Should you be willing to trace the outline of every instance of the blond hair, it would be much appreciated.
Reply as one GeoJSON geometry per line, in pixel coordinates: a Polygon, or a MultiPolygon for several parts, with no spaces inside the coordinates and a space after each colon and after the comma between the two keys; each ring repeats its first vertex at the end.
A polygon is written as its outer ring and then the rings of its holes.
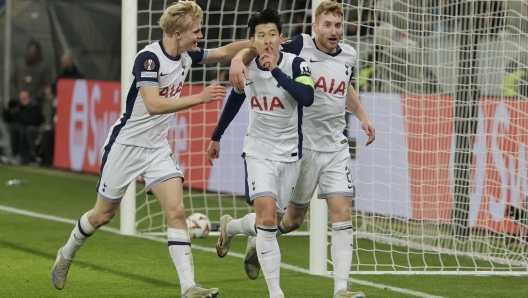
{"type": "Polygon", "coordinates": [[[190,28],[194,22],[199,22],[201,25],[203,21],[203,12],[200,6],[193,1],[183,0],[178,1],[180,2],[175,2],[164,11],[161,17],[158,22],[160,26],[163,30],[166,36],[172,36],[176,32],[182,33],[190,29],[190,28]]]}
{"type": "Polygon", "coordinates": [[[341,17],[343,17],[343,9],[341,5],[337,2],[333,1],[324,1],[316,8],[315,15],[315,16],[316,21],[318,17],[322,14],[330,13],[335,14],[336,14],[341,17]]]}

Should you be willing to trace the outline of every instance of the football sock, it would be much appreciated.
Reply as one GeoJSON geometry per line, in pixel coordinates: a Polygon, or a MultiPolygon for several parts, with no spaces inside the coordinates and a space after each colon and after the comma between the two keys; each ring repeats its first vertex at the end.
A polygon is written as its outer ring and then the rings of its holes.
{"type": "Polygon", "coordinates": [[[168,228],[167,231],[169,252],[178,273],[182,294],[195,284],[194,279],[194,267],[191,249],[191,246],[187,230],[172,228],[168,228]]]}
{"type": "Polygon", "coordinates": [[[289,233],[291,231],[287,231],[283,224],[283,222],[281,221],[278,226],[277,234],[275,235],[280,236],[281,236],[281,235],[289,233]]]}
{"type": "Polygon", "coordinates": [[[280,287],[280,268],[281,256],[279,246],[276,237],[277,226],[263,226],[259,225],[257,228],[256,246],[258,257],[268,288],[270,294],[270,298],[274,298],[278,295],[283,293],[280,287]]]}
{"type": "Polygon", "coordinates": [[[351,221],[346,221],[344,222],[332,223],[331,255],[334,269],[334,295],[341,289],[347,288],[352,260],[353,244],[353,227],[351,221]]]}
{"type": "Polygon", "coordinates": [[[256,213],[248,213],[244,217],[240,219],[236,219],[229,222],[226,227],[226,231],[229,236],[233,236],[239,234],[243,234],[249,236],[257,236],[255,229],[256,213]]]}
{"type": "Polygon", "coordinates": [[[63,247],[62,252],[63,257],[69,260],[71,260],[75,257],[76,253],[84,243],[88,237],[89,237],[97,230],[88,222],[88,212],[86,212],[78,221],[71,233],[71,234],[65,246],[63,247]]]}

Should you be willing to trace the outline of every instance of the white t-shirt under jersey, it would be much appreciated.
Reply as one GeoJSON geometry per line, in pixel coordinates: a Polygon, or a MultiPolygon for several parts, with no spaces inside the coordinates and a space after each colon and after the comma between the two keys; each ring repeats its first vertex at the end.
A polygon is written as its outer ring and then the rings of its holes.
{"type": "Polygon", "coordinates": [[[195,52],[184,52],[178,57],[172,57],[164,50],[161,40],[147,46],[136,55],[129,81],[129,88],[127,93],[126,106],[121,116],[111,128],[104,146],[109,146],[114,142],[125,145],[130,145],[148,148],[158,148],[168,144],[167,137],[169,128],[173,113],[158,115],[149,115],[139,91],[139,87],[146,86],[158,87],[160,96],[170,98],[179,98],[186,76],[192,66],[203,62],[207,57],[209,51],[200,48],[195,52]]]}
{"type": "Polygon", "coordinates": [[[311,106],[304,109],[303,126],[303,147],[322,152],[332,152],[339,151],[348,146],[348,141],[343,132],[346,128],[345,113],[345,104],[348,85],[350,84],[357,55],[353,47],[349,45],[340,43],[336,53],[328,54],[321,51],[317,48],[312,37],[305,34],[300,34],[282,44],[282,50],[299,56],[309,63],[314,81],[314,102],[311,106]]]}

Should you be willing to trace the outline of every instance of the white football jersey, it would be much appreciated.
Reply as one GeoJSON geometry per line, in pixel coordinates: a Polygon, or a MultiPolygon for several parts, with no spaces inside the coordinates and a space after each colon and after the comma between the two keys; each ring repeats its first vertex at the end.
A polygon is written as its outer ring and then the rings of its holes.
{"type": "Polygon", "coordinates": [[[131,72],[127,94],[126,107],[123,111],[122,115],[111,128],[105,143],[105,149],[114,142],[125,145],[130,145],[148,148],[158,148],[168,144],[167,136],[173,113],[158,115],[149,115],[139,91],[139,87],[146,86],[158,87],[160,96],[168,98],[179,98],[186,76],[192,65],[196,65],[207,59],[208,51],[200,48],[195,52],[184,52],[178,57],[172,57],[164,50],[161,40],[147,46],[137,54],[131,72]]]}
{"type": "Polygon", "coordinates": [[[321,152],[333,152],[341,150],[348,145],[348,140],[344,133],[346,128],[345,113],[345,106],[347,90],[350,83],[357,55],[355,49],[349,45],[340,43],[336,53],[328,54],[321,51],[317,48],[312,37],[305,34],[300,34],[282,44],[282,50],[299,56],[309,63],[314,81],[314,102],[311,106],[304,109],[303,125],[304,147],[321,152]]]}
{"type": "MultiPolygon", "coordinates": [[[[247,69],[251,80],[245,80],[245,87],[244,92],[248,102],[249,118],[248,133],[244,140],[243,151],[248,156],[263,158],[275,161],[292,162],[300,159],[302,155],[302,107],[285,89],[280,86],[269,70],[261,67],[257,57],[248,64],[247,69]]],[[[285,74],[294,79],[302,74],[301,65],[305,61],[292,54],[280,52],[281,56],[277,65],[285,74]]]]}

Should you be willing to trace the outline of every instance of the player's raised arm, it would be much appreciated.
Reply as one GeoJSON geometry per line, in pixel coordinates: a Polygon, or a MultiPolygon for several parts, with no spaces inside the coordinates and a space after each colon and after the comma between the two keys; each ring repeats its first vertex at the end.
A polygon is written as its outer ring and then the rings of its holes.
{"type": "Polygon", "coordinates": [[[186,109],[190,108],[199,104],[204,104],[224,99],[226,94],[225,87],[216,84],[208,86],[199,94],[177,98],[166,98],[160,96],[158,87],[153,87],[147,86],[138,88],[143,100],[149,115],[157,115],[177,112],[186,109]]]}
{"type": "Polygon", "coordinates": [[[221,47],[213,49],[209,49],[207,58],[202,62],[203,64],[210,63],[227,62],[232,60],[238,52],[244,49],[248,48],[252,48],[251,42],[248,40],[242,41],[231,43],[221,47]]]}
{"type": "Polygon", "coordinates": [[[247,48],[249,49],[244,49],[237,53],[233,59],[232,58],[231,65],[229,71],[229,78],[231,85],[235,88],[239,90],[243,90],[244,86],[244,81],[242,75],[248,80],[250,79],[247,69],[244,65],[248,63],[258,55],[257,49],[253,48],[247,48]]]}
{"type": "Polygon", "coordinates": [[[225,105],[220,118],[211,138],[211,142],[208,148],[208,160],[211,165],[213,165],[213,159],[219,158],[220,154],[220,140],[225,131],[234,118],[237,114],[244,101],[245,97],[245,93],[243,91],[239,91],[233,88],[230,94],[225,105]]]}
{"type": "Polygon", "coordinates": [[[375,139],[375,130],[360,102],[358,96],[353,87],[349,84],[346,97],[346,106],[361,122],[361,126],[364,131],[369,138],[366,144],[366,146],[372,143],[375,139]]]}
{"type": "Polygon", "coordinates": [[[292,68],[293,72],[293,78],[291,78],[287,75],[277,66],[277,62],[270,47],[269,50],[260,57],[259,62],[265,67],[267,66],[272,75],[283,88],[299,103],[303,106],[308,107],[313,104],[314,98],[314,85],[309,65],[302,58],[296,57],[293,62],[292,68]]]}

